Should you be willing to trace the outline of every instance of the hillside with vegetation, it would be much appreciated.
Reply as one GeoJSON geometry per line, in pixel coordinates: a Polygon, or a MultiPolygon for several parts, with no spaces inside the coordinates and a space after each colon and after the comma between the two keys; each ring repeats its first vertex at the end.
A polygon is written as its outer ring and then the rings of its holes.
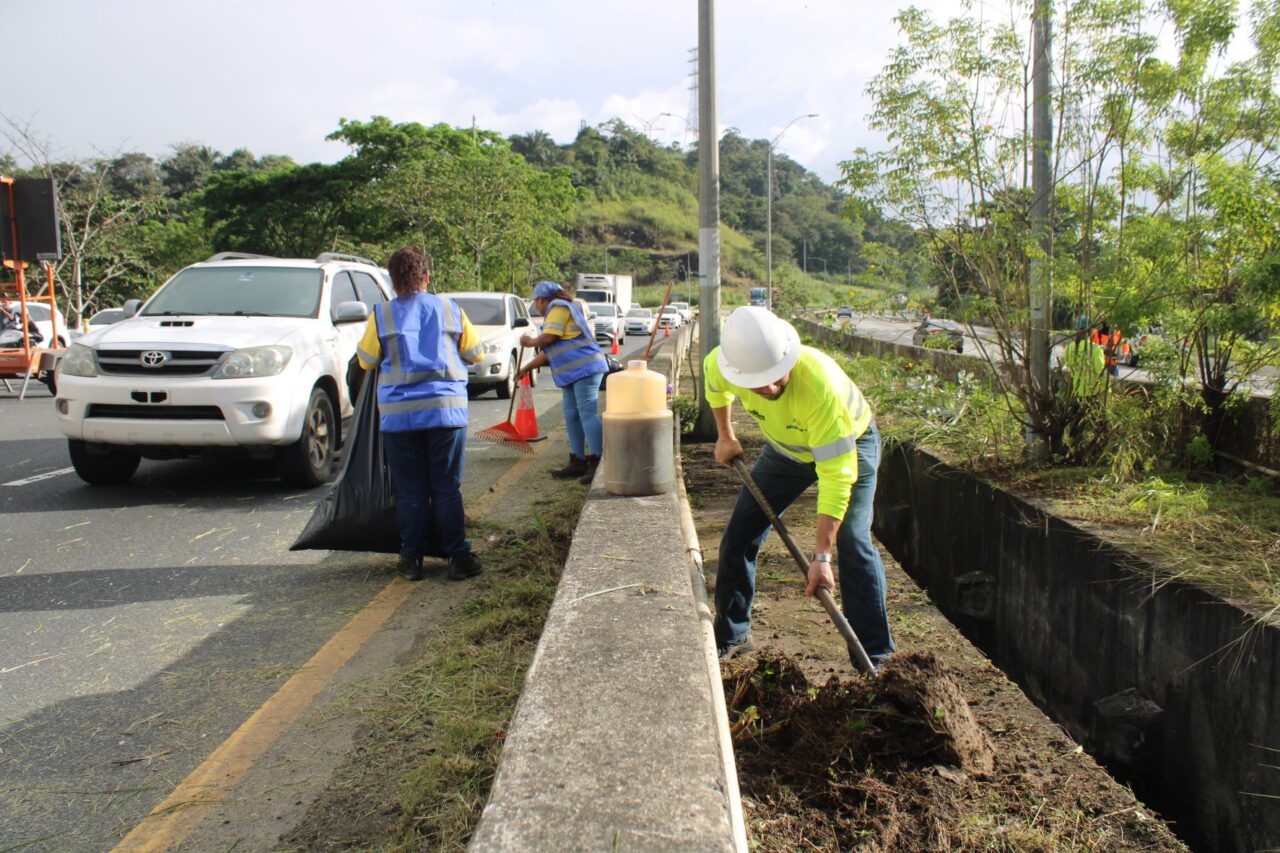
{"type": "MultiPolygon", "coordinates": [[[[349,153],[333,164],[299,164],[279,155],[256,156],[244,148],[226,154],[200,144],[178,143],[164,158],[133,150],[79,161],[59,160],[54,145],[10,120],[4,129],[12,148],[0,161],[0,173],[51,177],[59,184],[65,256],[55,269],[73,318],[150,292],[177,269],[221,250],[303,257],[336,250],[383,260],[398,244],[418,243],[433,256],[435,285],[443,290],[500,289],[526,293],[539,277],[571,279],[576,272],[625,272],[635,275],[640,302],[656,303],[669,280],[697,300],[698,250],[697,151],[662,145],[619,120],[582,129],[572,143],[558,144],[541,130],[505,138],[491,131],[403,123],[377,116],[366,122],[343,120],[328,138],[347,144],[349,153]]],[[[782,154],[775,158],[774,279],[781,304],[875,303],[902,289],[923,287],[923,255],[913,230],[851,208],[845,195],[782,154]]],[[[738,305],[765,277],[765,184],[767,144],[730,131],[721,140],[723,302],[738,305]]]]}

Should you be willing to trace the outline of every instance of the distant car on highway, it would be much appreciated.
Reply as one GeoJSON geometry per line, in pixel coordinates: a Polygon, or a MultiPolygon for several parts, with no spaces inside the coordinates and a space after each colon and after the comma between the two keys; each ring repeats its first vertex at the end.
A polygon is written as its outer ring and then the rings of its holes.
{"type": "Polygon", "coordinates": [[[592,306],[594,317],[592,321],[595,339],[599,342],[611,342],[617,337],[620,346],[625,343],[625,316],[618,306],[611,303],[597,303],[592,306]]]}
{"type": "Polygon", "coordinates": [[[689,303],[685,302],[673,302],[670,304],[678,310],[684,323],[691,323],[693,317],[691,308],[689,303]]]}
{"type": "Polygon", "coordinates": [[[663,309],[659,319],[659,328],[680,328],[683,324],[683,319],[678,309],[673,305],[668,305],[663,309]]]}
{"type": "Polygon", "coordinates": [[[655,320],[652,310],[644,308],[633,308],[627,312],[625,319],[625,333],[632,334],[650,335],[654,330],[655,320]]]}
{"type": "Polygon", "coordinates": [[[87,320],[83,331],[71,329],[70,336],[73,340],[79,336],[117,323],[126,319],[123,308],[109,308],[98,311],[87,320]]]}
{"type": "Polygon", "coordinates": [[[912,337],[912,345],[933,349],[942,349],[953,350],[958,353],[963,352],[964,336],[959,330],[950,324],[939,320],[925,319],[915,330],[912,337]]]}
{"type": "Polygon", "coordinates": [[[854,315],[853,307],[846,306],[842,306],[836,309],[836,316],[837,320],[845,319],[852,320],[854,315]]]}

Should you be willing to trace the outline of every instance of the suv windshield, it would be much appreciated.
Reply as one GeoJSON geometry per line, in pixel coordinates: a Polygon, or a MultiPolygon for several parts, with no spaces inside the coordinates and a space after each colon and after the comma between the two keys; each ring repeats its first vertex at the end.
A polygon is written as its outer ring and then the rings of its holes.
{"type": "Polygon", "coordinates": [[[144,316],[173,314],[258,315],[293,317],[317,317],[321,294],[322,272],[318,269],[300,269],[280,267],[238,267],[191,267],[181,272],[153,297],[142,312],[144,316]]]}
{"type": "Polygon", "coordinates": [[[462,309],[472,324],[486,326],[505,325],[505,311],[503,298],[488,299],[477,297],[453,297],[453,301],[462,309]]]}
{"type": "Polygon", "coordinates": [[[617,306],[612,304],[599,304],[592,307],[593,312],[598,316],[605,317],[616,317],[618,314],[617,306]]]}
{"type": "Polygon", "coordinates": [[[648,318],[652,317],[652,311],[648,309],[633,309],[627,312],[626,316],[632,318],[648,318]]]}

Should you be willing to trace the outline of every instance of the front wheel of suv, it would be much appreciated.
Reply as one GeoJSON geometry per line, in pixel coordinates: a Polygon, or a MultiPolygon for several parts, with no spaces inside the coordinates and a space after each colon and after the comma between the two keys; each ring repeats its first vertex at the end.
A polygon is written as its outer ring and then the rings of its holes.
{"type": "Polygon", "coordinates": [[[103,453],[92,453],[83,440],[68,439],[69,454],[76,473],[86,482],[93,485],[120,485],[130,480],[140,464],[141,459],[139,455],[113,450],[103,453]]]}
{"type": "Polygon", "coordinates": [[[301,488],[314,488],[330,481],[333,477],[338,433],[333,404],[328,394],[320,386],[312,390],[304,418],[302,434],[297,441],[279,450],[276,457],[277,471],[281,479],[289,485],[301,488]]]}

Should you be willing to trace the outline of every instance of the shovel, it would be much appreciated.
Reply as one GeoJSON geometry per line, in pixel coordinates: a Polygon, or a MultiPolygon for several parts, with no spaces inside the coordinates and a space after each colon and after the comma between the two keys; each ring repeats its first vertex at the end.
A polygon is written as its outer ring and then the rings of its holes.
{"type": "MultiPolygon", "coordinates": [[[[808,581],[809,563],[793,537],[789,533],[755,482],[741,457],[735,457],[732,461],[732,466],[790,552],[802,576],[808,581]]],[[[875,675],[874,666],[851,626],[835,602],[830,590],[819,587],[816,596],[846,643],[851,662],[858,671],[866,675],[875,675]]]]}

